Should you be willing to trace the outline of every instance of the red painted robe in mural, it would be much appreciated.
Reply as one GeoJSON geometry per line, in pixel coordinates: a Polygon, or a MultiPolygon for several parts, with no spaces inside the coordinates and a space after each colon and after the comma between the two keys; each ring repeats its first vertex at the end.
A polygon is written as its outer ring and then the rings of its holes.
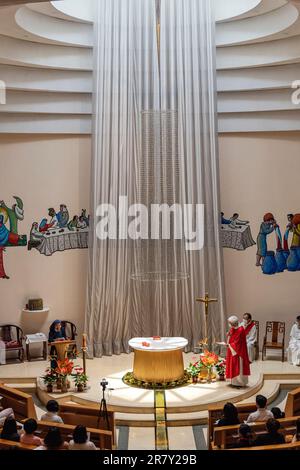
{"type": "Polygon", "coordinates": [[[237,328],[231,328],[228,335],[228,343],[230,346],[228,347],[226,361],[226,379],[233,379],[239,376],[250,376],[250,366],[247,348],[246,337],[245,331],[243,327],[239,327],[237,328]],[[242,365],[242,371],[241,368],[241,363],[242,365]]]}

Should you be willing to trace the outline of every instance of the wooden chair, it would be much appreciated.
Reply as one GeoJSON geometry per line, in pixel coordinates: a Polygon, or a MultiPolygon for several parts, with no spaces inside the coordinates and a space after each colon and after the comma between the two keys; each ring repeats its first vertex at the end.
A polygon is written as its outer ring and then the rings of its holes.
{"type": "Polygon", "coordinates": [[[18,450],[31,451],[35,449],[37,447],[33,445],[23,444],[19,442],[12,441],[0,438],[0,450],[18,450]]]}
{"type": "Polygon", "coordinates": [[[259,358],[259,321],[254,320],[254,321],[256,328],[257,332],[257,336],[256,341],[254,345],[255,351],[255,360],[258,360],[259,358]]]}
{"type": "Polygon", "coordinates": [[[22,329],[16,325],[7,324],[0,326],[0,339],[5,343],[6,351],[6,356],[8,352],[18,352],[18,359],[22,362],[24,362],[24,349],[23,345],[24,335],[22,329]]]}
{"type": "Polygon", "coordinates": [[[282,362],[284,362],[285,350],[285,322],[267,321],[266,326],[266,330],[264,339],[263,343],[262,354],[262,360],[264,360],[266,356],[266,350],[269,349],[281,350],[282,362]]]}

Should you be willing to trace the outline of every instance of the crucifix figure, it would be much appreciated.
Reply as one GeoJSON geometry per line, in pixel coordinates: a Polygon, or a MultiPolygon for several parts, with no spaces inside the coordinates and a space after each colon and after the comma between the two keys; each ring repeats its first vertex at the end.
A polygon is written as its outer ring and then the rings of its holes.
{"type": "Polygon", "coordinates": [[[196,301],[199,302],[204,303],[205,309],[205,336],[204,340],[200,341],[199,344],[202,345],[206,345],[211,344],[211,341],[208,341],[208,316],[209,304],[213,302],[217,302],[219,300],[215,298],[210,298],[208,292],[207,294],[206,292],[205,297],[196,298],[196,301]]]}

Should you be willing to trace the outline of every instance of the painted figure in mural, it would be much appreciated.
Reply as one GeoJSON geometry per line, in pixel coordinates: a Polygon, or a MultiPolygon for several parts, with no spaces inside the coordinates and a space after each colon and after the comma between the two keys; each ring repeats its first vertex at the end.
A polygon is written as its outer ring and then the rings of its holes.
{"type": "Polygon", "coordinates": [[[0,216],[0,247],[10,246],[14,246],[23,245],[25,240],[26,240],[26,236],[25,235],[21,236],[8,230],[5,224],[4,217],[3,213],[0,216]]]}
{"type": "Polygon", "coordinates": [[[267,245],[267,236],[276,230],[277,224],[274,217],[272,213],[268,213],[264,215],[263,220],[260,227],[260,231],[257,238],[257,247],[258,247],[257,251],[256,266],[261,266],[266,256],[268,250],[267,245]]]}
{"type": "Polygon", "coordinates": [[[49,223],[48,225],[48,221],[45,217],[41,222],[39,226],[39,230],[41,233],[46,232],[53,226],[49,223]]]}
{"type": "Polygon", "coordinates": [[[15,201],[16,199],[16,204],[15,204],[10,208],[6,205],[4,201],[0,201],[0,206],[2,210],[6,212],[9,220],[10,225],[9,229],[11,233],[18,234],[18,221],[20,221],[24,220],[24,210],[23,203],[22,199],[16,196],[14,196],[15,201]]]}
{"type": "Polygon", "coordinates": [[[82,215],[81,215],[78,220],[77,227],[77,228],[82,229],[83,229],[87,228],[87,224],[86,221],[82,215]]]}
{"type": "Polygon", "coordinates": [[[58,222],[60,228],[65,228],[67,225],[69,221],[69,213],[66,205],[62,204],[60,206],[60,210],[56,215],[58,222]]]}
{"type": "Polygon", "coordinates": [[[283,247],[285,251],[287,251],[289,250],[289,246],[288,241],[290,233],[292,233],[293,229],[293,225],[292,221],[294,216],[294,214],[289,214],[287,215],[288,223],[289,224],[287,224],[284,236],[284,247],[283,247]]]}
{"type": "Polygon", "coordinates": [[[293,232],[293,236],[292,240],[291,247],[297,248],[300,247],[300,214],[295,214],[292,220],[292,224],[293,228],[292,227],[293,232]]]}
{"type": "Polygon", "coordinates": [[[238,228],[240,226],[244,225],[248,225],[249,223],[249,221],[246,221],[239,219],[239,215],[240,214],[236,213],[230,218],[230,227],[233,228],[238,228]]]}
{"type": "Polygon", "coordinates": [[[221,219],[221,224],[225,225],[229,225],[231,224],[231,220],[225,218],[224,216],[224,212],[221,212],[221,216],[220,221],[221,219]]]}
{"type": "Polygon", "coordinates": [[[72,220],[68,223],[68,229],[71,231],[73,231],[78,228],[79,217],[76,215],[75,215],[72,220]]]}
{"type": "Polygon", "coordinates": [[[51,216],[50,225],[49,223],[50,227],[48,228],[58,228],[59,226],[59,224],[56,212],[54,208],[49,208],[48,210],[48,214],[50,218],[51,216]]]}
{"type": "Polygon", "coordinates": [[[85,222],[87,227],[89,227],[89,220],[90,216],[87,216],[86,213],[87,212],[86,209],[82,209],[81,217],[83,221],[84,220],[85,222]]]}
{"type": "Polygon", "coordinates": [[[32,223],[32,227],[30,233],[30,239],[28,243],[28,250],[30,251],[31,249],[36,247],[39,246],[44,238],[44,237],[43,233],[39,230],[39,226],[37,222],[32,223]]]}

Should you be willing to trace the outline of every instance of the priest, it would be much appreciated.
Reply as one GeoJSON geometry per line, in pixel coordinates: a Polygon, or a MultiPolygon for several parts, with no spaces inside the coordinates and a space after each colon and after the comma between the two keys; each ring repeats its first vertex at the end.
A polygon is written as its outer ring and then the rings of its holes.
{"type": "Polygon", "coordinates": [[[298,316],[297,316],[295,324],[292,327],[290,335],[290,339],[289,346],[287,350],[288,356],[288,361],[292,364],[296,366],[300,366],[300,315],[298,316]]]}
{"type": "Polygon", "coordinates": [[[249,360],[251,364],[255,359],[255,345],[257,341],[257,329],[255,323],[252,319],[252,317],[250,313],[245,313],[243,316],[243,322],[239,325],[244,328],[246,336],[247,347],[249,360]]]}
{"type": "Polygon", "coordinates": [[[247,348],[246,337],[245,331],[243,326],[239,326],[239,319],[235,316],[231,316],[228,320],[229,326],[230,328],[227,339],[227,347],[228,345],[226,361],[226,377],[230,382],[233,387],[245,387],[248,382],[248,377],[250,374],[250,366],[247,348]]]}

